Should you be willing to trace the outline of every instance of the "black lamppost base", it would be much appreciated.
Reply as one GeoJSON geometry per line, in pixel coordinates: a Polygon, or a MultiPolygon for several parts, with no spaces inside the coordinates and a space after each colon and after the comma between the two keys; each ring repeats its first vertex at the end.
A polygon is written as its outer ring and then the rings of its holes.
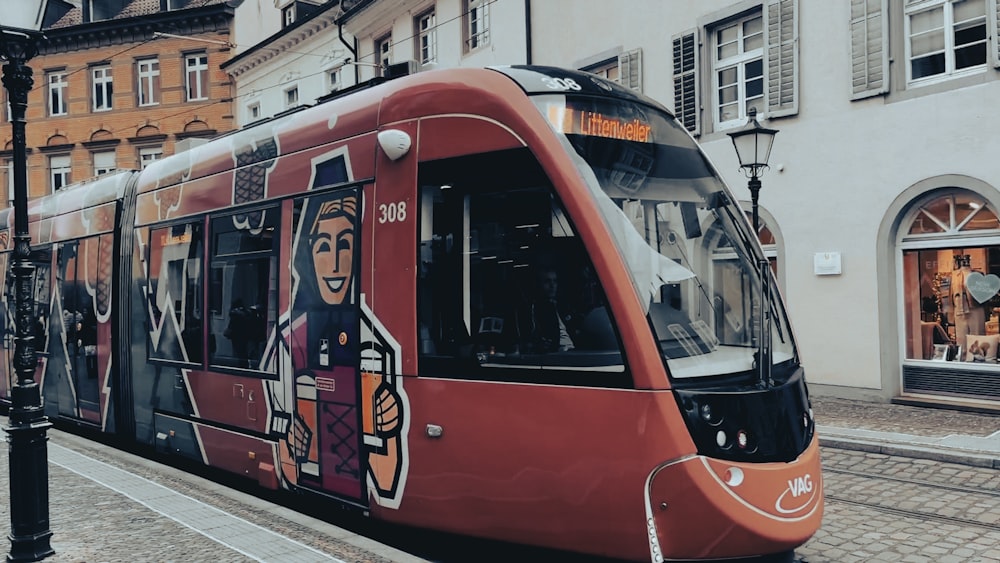
{"type": "Polygon", "coordinates": [[[7,535],[12,545],[5,561],[10,563],[19,562],[37,562],[55,553],[50,544],[51,532],[30,536],[18,538],[12,535],[7,535]]]}
{"type": "Polygon", "coordinates": [[[49,527],[48,510],[48,488],[47,431],[52,425],[44,415],[38,384],[32,382],[11,388],[12,407],[9,413],[9,426],[4,429],[7,433],[11,490],[11,532],[8,536],[11,546],[7,558],[7,562],[36,562],[54,554],[50,541],[52,533],[49,527]]]}
{"type": "MultiPolygon", "coordinates": [[[[2,82],[7,91],[13,137],[14,247],[10,268],[15,309],[14,366],[17,377],[11,392],[11,407],[9,415],[8,440],[10,487],[11,547],[6,559],[11,562],[35,562],[55,554],[50,544],[47,443],[47,431],[51,424],[45,416],[39,385],[34,379],[37,363],[34,342],[33,264],[31,260],[28,202],[25,125],[25,114],[29,93],[33,86],[32,69],[25,63],[37,53],[37,42],[43,37],[40,32],[0,27],[0,53],[4,60],[2,82]]],[[[44,14],[45,1],[38,6],[44,14]]]]}

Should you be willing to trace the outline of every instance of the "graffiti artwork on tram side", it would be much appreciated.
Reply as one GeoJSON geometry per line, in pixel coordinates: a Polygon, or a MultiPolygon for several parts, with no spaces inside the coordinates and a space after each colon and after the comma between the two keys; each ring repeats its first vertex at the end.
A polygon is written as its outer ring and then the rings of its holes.
{"type": "MultiPolygon", "coordinates": [[[[272,430],[282,437],[278,456],[284,477],[293,483],[363,501],[368,495],[379,505],[398,508],[408,470],[406,439],[408,402],[400,380],[400,347],[367,307],[359,287],[360,269],[356,267],[361,257],[359,241],[363,198],[360,189],[351,188],[311,196],[295,203],[292,249],[293,256],[290,311],[283,312],[276,360],[291,368],[294,377],[271,383],[272,430]]],[[[310,188],[346,184],[352,179],[348,151],[344,148],[313,158],[310,188]]]]}

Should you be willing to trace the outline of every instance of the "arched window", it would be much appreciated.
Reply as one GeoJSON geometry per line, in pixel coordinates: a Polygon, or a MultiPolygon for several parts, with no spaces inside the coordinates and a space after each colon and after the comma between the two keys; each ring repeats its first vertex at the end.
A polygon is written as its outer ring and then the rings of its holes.
{"type": "Polygon", "coordinates": [[[999,334],[997,321],[1000,307],[1000,220],[995,209],[980,195],[964,189],[949,188],[935,191],[913,205],[902,219],[899,246],[902,255],[901,284],[904,313],[904,391],[973,396],[1000,395],[1000,385],[993,384],[992,390],[982,388],[976,381],[981,372],[985,379],[996,380],[1000,366],[997,362],[999,334]],[[966,369],[955,377],[929,376],[938,371],[932,368],[966,369]]]}

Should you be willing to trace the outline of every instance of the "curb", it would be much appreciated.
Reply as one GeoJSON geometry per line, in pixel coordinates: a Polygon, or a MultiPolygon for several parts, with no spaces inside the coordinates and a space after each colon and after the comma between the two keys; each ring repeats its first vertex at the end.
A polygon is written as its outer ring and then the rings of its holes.
{"type": "Polygon", "coordinates": [[[950,436],[942,438],[931,438],[901,434],[818,426],[816,431],[819,435],[821,447],[858,451],[923,459],[993,469],[1000,469],[1000,442],[994,447],[993,440],[966,436],[950,436]],[[971,443],[984,446],[972,449],[950,446],[946,442],[971,443]]]}

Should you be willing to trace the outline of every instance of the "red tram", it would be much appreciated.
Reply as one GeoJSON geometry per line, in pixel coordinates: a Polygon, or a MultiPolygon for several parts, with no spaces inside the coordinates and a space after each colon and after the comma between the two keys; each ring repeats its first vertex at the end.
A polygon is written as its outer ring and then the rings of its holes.
{"type": "MultiPolygon", "coordinates": [[[[385,82],[249,127],[134,171],[105,176],[30,202],[40,382],[47,416],[83,425],[255,479],[264,487],[292,489],[367,511],[376,519],[495,539],[636,560],[729,558],[791,552],[819,528],[823,501],[818,445],[804,377],[789,324],[767,262],[736,201],[690,135],[657,103],[596,76],[544,66],[432,71],[385,82]]],[[[8,402],[12,379],[12,297],[4,296],[1,397],[8,402]]],[[[9,270],[13,213],[0,211],[0,272],[9,270]]]]}

